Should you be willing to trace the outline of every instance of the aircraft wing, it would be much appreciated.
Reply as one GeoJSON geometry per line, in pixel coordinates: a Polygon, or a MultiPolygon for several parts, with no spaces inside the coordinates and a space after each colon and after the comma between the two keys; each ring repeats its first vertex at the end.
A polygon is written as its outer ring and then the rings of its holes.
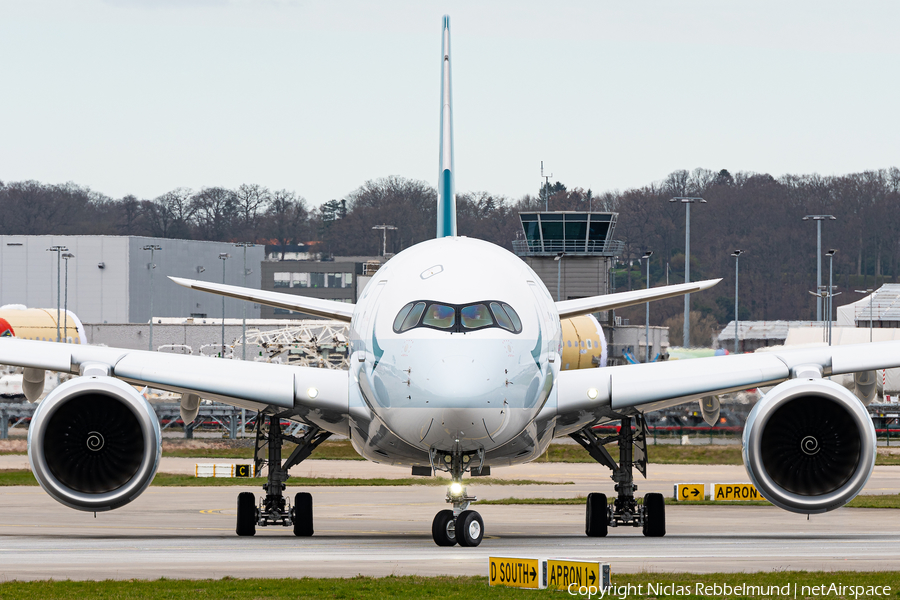
{"type": "Polygon", "coordinates": [[[350,322],[355,305],[336,301],[248,288],[175,277],[168,277],[178,285],[192,289],[280,308],[297,311],[316,316],[348,322],[350,322]]]}
{"type": "Polygon", "coordinates": [[[555,303],[560,318],[564,319],[596,312],[615,309],[643,303],[697,292],[707,289],[719,283],[721,279],[708,280],[653,288],[637,290],[563,301],[559,301],[555,303]]]}
{"type": "Polygon", "coordinates": [[[24,340],[0,337],[0,364],[76,374],[108,370],[109,375],[133,384],[145,385],[178,393],[195,393],[202,398],[260,410],[271,407],[277,410],[291,411],[316,423],[332,423],[326,430],[337,431],[346,429],[348,411],[348,372],[344,371],[195,356],[188,356],[146,351],[24,340]]]}
{"type": "Polygon", "coordinates": [[[821,369],[823,376],[852,373],[900,366],[900,341],[839,346],[786,349],[769,352],[650,363],[559,372],[558,413],[562,427],[559,434],[570,432],[601,419],[617,418],[615,413],[630,414],[655,410],[712,395],[776,384],[791,378],[811,366],[821,369]]]}

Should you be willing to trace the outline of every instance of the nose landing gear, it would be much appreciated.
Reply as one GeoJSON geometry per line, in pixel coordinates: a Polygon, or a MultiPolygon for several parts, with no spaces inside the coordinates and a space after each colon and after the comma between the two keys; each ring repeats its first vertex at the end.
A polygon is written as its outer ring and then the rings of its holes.
{"type": "Polygon", "coordinates": [[[468,510],[469,505],[477,500],[474,496],[469,496],[465,487],[462,483],[462,474],[470,468],[471,455],[449,454],[443,456],[443,462],[434,460],[434,452],[431,459],[437,469],[439,464],[451,473],[452,482],[448,487],[446,501],[453,506],[452,510],[448,508],[437,513],[432,524],[432,534],[434,542],[439,546],[452,546],[458,544],[464,547],[476,547],[481,543],[484,533],[484,522],[479,513],[473,510],[468,510]]]}

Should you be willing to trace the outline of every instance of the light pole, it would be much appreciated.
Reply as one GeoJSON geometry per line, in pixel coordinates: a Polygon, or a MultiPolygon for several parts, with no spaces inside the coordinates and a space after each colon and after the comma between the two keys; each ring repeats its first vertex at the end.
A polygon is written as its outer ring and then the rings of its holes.
{"type": "Polygon", "coordinates": [[[561,288],[560,284],[561,280],[561,271],[562,257],[565,256],[565,252],[559,252],[554,260],[558,262],[557,290],[557,302],[561,301],[560,300],[561,288]]]}
{"type": "Polygon", "coordinates": [[[738,295],[739,288],[738,284],[739,274],[739,257],[744,251],[737,249],[730,255],[735,257],[735,307],[734,311],[735,317],[735,329],[734,352],[736,355],[739,350],[739,325],[738,327],[739,319],[738,305],[739,293],[738,295]]]}
{"type": "Polygon", "coordinates": [[[870,342],[874,341],[873,340],[873,310],[874,288],[868,288],[864,290],[854,290],[855,292],[860,293],[870,293],[870,307],[869,305],[870,313],[870,342]]]}
{"type": "MultiPolygon", "coordinates": [[[[817,290],[821,289],[822,283],[822,261],[821,242],[822,222],[825,220],[837,220],[833,215],[808,215],[803,217],[803,221],[811,220],[815,221],[817,225],[817,290]]],[[[816,321],[822,321],[822,297],[817,295],[817,314],[816,321]]]]}
{"type": "Polygon", "coordinates": [[[68,343],[67,318],[67,306],[68,284],[68,263],[69,259],[74,258],[74,254],[70,252],[64,252],[61,256],[66,261],[65,266],[65,289],[63,315],[64,321],[63,336],[68,343]]]}
{"type": "Polygon", "coordinates": [[[398,227],[391,225],[379,225],[371,227],[374,230],[382,230],[383,234],[383,248],[382,257],[386,256],[386,236],[388,230],[396,230],[398,227]]]}
{"type": "MultiPolygon", "coordinates": [[[[222,311],[221,334],[221,357],[224,358],[225,342],[225,327],[224,323],[225,317],[225,296],[222,296],[222,311]]],[[[226,265],[225,261],[232,256],[228,253],[221,252],[223,253],[219,253],[218,258],[222,260],[223,270],[223,278],[222,283],[225,284],[226,269],[226,265]]]]}
{"type": "MultiPolygon", "coordinates": [[[[246,361],[246,307],[247,303],[243,301],[242,306],[243,311],[242,318],[242,335],[241,342],[242,350],[242,360],[246,361]]],[[[248,272],[246,265],[246,251],[248,247],[254,247],[255,244],[247,242],[236,243],[235,246],[243,248],[243,286],[246,287],[246,278],[252,271],[248,272]]],[[[241,428],[239,434],[240,437],[244,437],[244,432],[246,420],[246,408],[241,408],[241,428]]],[[[223,313],[223,324],[224,322],[224,311],[223,313]]]]}
{"type": "MultiPolygon", "coordinates": [[[[237,247],[243,248],[243,286],[246,287],[246,278],[252,270],[248,272],[246,265],[246,251],[248,247],[254,247],[255,244],[247,242],[242,242],[234,245],[237,247]]],[[[246,302],[242,302],[243,309],[242,324],[242,360],[246,360],[246,302]]],[[[223,276],[223,284],[224,282],[224,274],[223,276]]],[[[223,313],[223,320],[224,318],[224,311],[223,313]]]]}
{"type": "MultiPolygon", "coordinates": [[[[645,331],[646,351],[645,362],[650,363],[650,349],[649,326],[649,301],[645,303],[645,331]]],[[[646,288],[649,290],[650,286],[649,270],[650,258],[654,251],[646,251],[641,258],[641,260],[647,259],[646,274],[646,288]]]]}
{"type": "Polygon", "coordinates": [[[154,252],[161,250],[161,245],[150,244],[142,247],[141,250],[149,250],[151,253],[151,260],[148,266],[150,273],[150,318],[149,339],[148,348],[151,352],[153,349],[153,269],[157,268],[154,262],[154,252]]]}
{"type": "Polygon", "coordinates": [[[60,281],[61,259],[61,253],[68,251],[67,247],[60,245],[55,245],[47,249],[47,251],[56,252],[58,257],[57,272],[57,318],[56,322],[57,332],[57,342],[61,341],[60,340],[60,281]]]}
{"type": "MultiPolygon", "coordinates": [[[[690,283],[690,207],[692,203],[706,203],[707,201],[700,197],[675,197],[668,200],[671,202],[679,202],[685,205],[686,213],[685,259],[685,283],[690,283]]],[[[690,294],[685,294],[684,319],[683,345],[685,348],[690,347],[690,294]]]]}
{"type": "Polygon", "coordinates": [[[833,297],[834,295],[832,283],[833,279],[833,257],[837,250],[835,249],[831,249],[825,254],[829,259],[829,277],[827,294],[826,299],[826,306],[828,314],[827,318],[828,336],[828,343],[830,347],[832,343],[833,305],[833,297]]]}

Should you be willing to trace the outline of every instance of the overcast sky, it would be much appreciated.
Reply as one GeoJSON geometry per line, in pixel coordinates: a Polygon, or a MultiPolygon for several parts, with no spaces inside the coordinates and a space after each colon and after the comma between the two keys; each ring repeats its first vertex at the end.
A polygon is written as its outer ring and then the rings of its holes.
{"type": "Polygon", "coordinates": [[[840,174],[900,165],[900,34],[900,2],[668,1],[618,2],[428,2],[326,2],[177,0],[0,0],[0,50],[4,79],[0,95],[0,180],[72,181],[117,198],[129,193],[149,199],[176,187],[235,186],[246,182],[296,190],[313,205],[346,195],[368,179],[394,175],[437,182],[441,15],[451,15],[456,175],[458,191],[488,191],[513,197],[539,190],[541,159],[557,181],[598,191],[639,186],[662,179],[672,170],[699,167],[762,172],[840,174]]]}

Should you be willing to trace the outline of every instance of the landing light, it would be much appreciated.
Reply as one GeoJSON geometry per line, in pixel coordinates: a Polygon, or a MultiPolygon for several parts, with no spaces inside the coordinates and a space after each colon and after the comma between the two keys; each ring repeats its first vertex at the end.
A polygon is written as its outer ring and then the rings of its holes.
{"type": "Polygon", "coordinates": [[[454,482],[450,485],[449,489],[451,496],[460,496],[463,491],[463,487],[459,482],[454,482]]]}
{"type": "Polygon", "coordinates": [[[307,391],[307,394],[310,399],[314,399],[318,396],[318,392],[317,388],[313,387],[309,387],[307,391]]]}
{"type": "Polygon", "coordinates": [[[587,392],[588,397],[592,400],[596,400],[599,395],[599,390],[596,388],[589,388],[587,392]]]}

